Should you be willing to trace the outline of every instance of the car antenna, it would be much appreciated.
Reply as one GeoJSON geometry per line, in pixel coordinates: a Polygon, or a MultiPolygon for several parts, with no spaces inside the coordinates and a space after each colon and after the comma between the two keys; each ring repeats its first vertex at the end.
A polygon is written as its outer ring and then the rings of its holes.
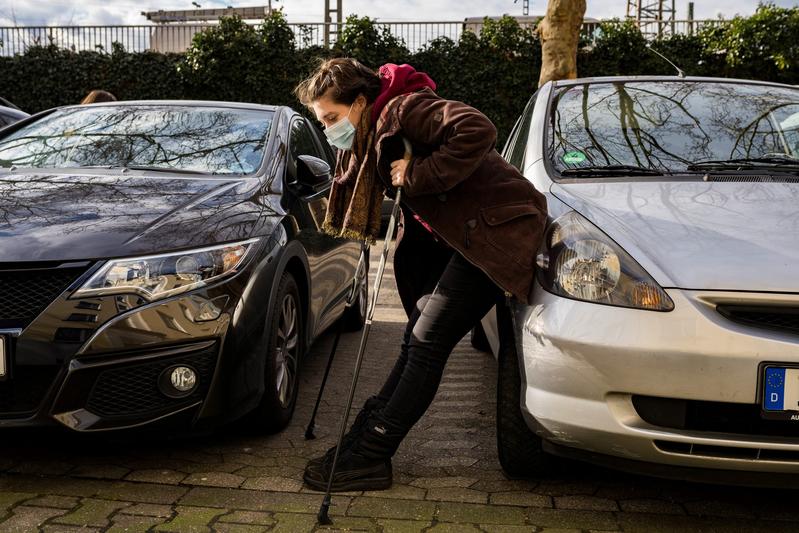
{"type": "Polygon", "coordinates": [[[660,57],[670,64],[677,72],[679,78],[685,78],[686,76],[685,72],[680,68],[677,65],[664,55],[653,48],[652,49],[651,43],[647,43],[646,48],[660,57]]]}

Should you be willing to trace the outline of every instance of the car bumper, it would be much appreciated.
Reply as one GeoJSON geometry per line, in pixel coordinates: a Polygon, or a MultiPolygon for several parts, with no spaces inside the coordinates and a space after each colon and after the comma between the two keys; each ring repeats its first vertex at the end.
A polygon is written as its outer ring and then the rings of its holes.
{"type": "Polygon", "coordinates": [[[675,304],[674,311],[663,313],[592,304],[554,296],[538,286],[533,304],[516,311],[523,389],[522,410],[528,425],[554,447],[590,455],[678,467],[763,472],[799,472],[799,428],[788,421],[761,423],[758,403],[760,366],[763,362],[799,363],[799,338],[787,334],[733,323],[715,311],[717,302],[799,304],[799,295],[775,295],[673,290],[667,291],[675,304]]]}
{"type": "Polygon", "coordinates": [[[263,381],[256,378],[263,370],[263,357],[259,352],[265,313],[263,294],[269,294],[273,275],[272,268],[255,269],[254,261],[242,271],[213,285],[164,300],[148,303],[136,300],[136,296],[113,296],[71,299],[70,295],[99,265],[89,267],[66,286],[55,292],[51,303],[27,323],[0,325],[0,333],[7,339],[9,375],[0,382],[0,427],[62,425],[77,431],[100,431],[139,427],[161,421],[179,420],[185,430],[186,425],[211,424],[238,416],[254,405],[263,389],[263,381]],[[177,366],[187,366],[196,372],[197,384],[188,394],[176,395],[169,387],[169,371],[177,366]]]}

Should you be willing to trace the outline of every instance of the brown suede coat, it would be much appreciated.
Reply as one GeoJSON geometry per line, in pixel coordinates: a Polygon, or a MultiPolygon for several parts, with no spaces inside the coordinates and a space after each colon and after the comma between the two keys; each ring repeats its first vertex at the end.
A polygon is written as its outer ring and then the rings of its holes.
{"type": "Polygon", "coordinates": [[[393,98],[382,111],[377,125],[375,146],[378,174],[391,192],[390,164],[404,154],[402,137],[408,138],[413,147],[413,157],[407,169],[402,203],[429,224],[440,238],[487,274],[498,285],[524,303],[529,302],[534,278],[535,257],[542,239],[547,217],[545,197],[514,167],[505,161],[496,150],[496,129],[490,120],[477,110],[461,102],[443,99],[428,89],[393,98]]]}

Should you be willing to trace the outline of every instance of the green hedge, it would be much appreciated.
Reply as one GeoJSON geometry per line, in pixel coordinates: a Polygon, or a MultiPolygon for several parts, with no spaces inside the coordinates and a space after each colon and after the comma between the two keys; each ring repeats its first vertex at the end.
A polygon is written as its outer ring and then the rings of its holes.
{"type": "MultiPolygon", "coordinates": [[[[236,18],[224,19],[217,28],[198,34],[186,54],[128,53],[117,46],[110,52],[74,52],[51,46],[33,46],[23,55],[0,58],[0,94],[30,112],[79,101],[90,89],[105,88],[123,99],[154,99],[179,98],[242,101],[299,106],[291,90],[323,57],[352,56],[375,68],[384,62],[409,63],[429,73],[438,83],[438,93],[445,97],[462,100],[484,111],[498,126],[501,144],[536,86],[540,64],[540,42],[531,30],[521,28],[511,16],[495,21],[487,19],[479,36],[465,31],[458,41],[442,38],[413,53],[398,39],[366,17],[350,16],[334,48],[298,47],[282,13],[276,12],[257,29],[236,18]]],[[[722,26],[692,35],[677,35],[655,41],[652,46],[679,64],[688,74],[761,79],[799,84],[799,8],[782,8],[763,4],[751,18],[736,17],[722,26]]],[[[645,48],[646,40],[632,24],[616,21],[603,24],[594,43],[584,42],[578,56],[578,71],[581,76],[640,74],[674,74],[672,67],[645,48]]]]}

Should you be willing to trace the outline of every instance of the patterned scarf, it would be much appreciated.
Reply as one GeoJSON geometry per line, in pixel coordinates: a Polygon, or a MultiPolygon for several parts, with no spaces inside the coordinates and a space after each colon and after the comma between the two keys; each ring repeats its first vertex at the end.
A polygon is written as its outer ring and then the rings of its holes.
{"type": "Polygon", "coordinates": [[[385,189],[383,184],[376,174],[376,166],[374,144],[375,129],[371,122],[372,105],[364,110],[356,129],[355,139],[351,150],[339,150],[337,156],[334,181],[329,195],[328,206],[323,226],[323,230],[329,235],[373,243],[380,235],[382,206],[385,189]]]}

